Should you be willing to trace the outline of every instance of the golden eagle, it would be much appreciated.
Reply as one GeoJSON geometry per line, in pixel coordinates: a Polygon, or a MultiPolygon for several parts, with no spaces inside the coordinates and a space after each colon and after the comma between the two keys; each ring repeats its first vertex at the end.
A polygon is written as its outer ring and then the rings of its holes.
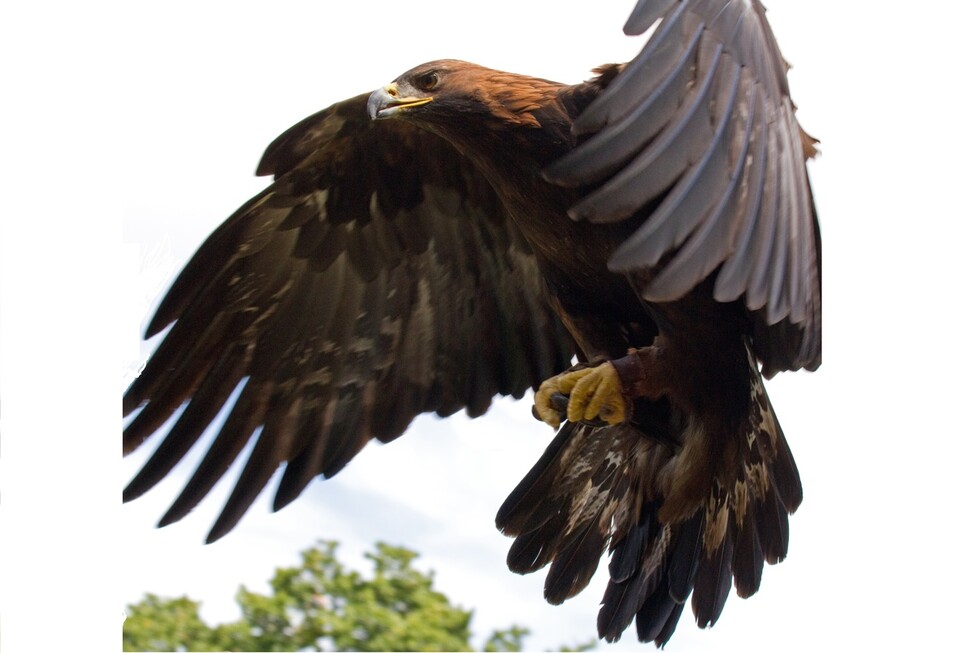
{"type": "Polygon", "coordinates": [[[160,524],[180,520],[204,497],[255,434],[258,440],[208,540],[231,530],[279,466],[285,465],[273,508],[291,503],[315,476],[332,477],[373,438],[386,442],[401,435],[421,412],[483,414],[496,394],[519,396],[534,388],[536,417],[561,428],[547,450],[498,511],[497,527],[514,538],[507,564],[521,574],[549,566],[544,595],[556,604],[584,589],[608,548],[610,576],[598,622],[600,636],[613,641],[634,621],[641,641],[668,642],[689,596],[699,626],[715,623],[733,583],[744,598],[758,590],[763,566],[786,557],[789,515],[802,500],[798,471],[761,381],[781,370],[816,369],[821,359],[820,236],[805,164],[815,147],[796,121],[786,81],[786,68],[758,0],[639,0],[626,26],[628,34],[655,29],[633,62],[599,67],[593,79],[571,86],[446,59],[417,66],[379,90],[335,104],[290,128],[269,146],[256,171],[275,180],[222,224],[203,244],[172,285],[147,329],[147,337],[172,327],[125,395],[124,451],[133,451],[183,406],[177,421],[124,492],[125,501],[137,498],[170,472],[241,384],[241,391],[205,457],[160,524]]]}

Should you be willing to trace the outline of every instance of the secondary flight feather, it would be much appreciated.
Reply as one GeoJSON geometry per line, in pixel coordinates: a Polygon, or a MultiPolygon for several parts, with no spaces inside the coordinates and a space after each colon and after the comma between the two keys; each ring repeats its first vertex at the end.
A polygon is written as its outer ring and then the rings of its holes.
{"type": "Polygon", "coordinates": [[[743,597],[758,591],[764,563],[778,563],[787,554],[788,518],[802,498],[797,469],[761,379],[781,370],[816,369],[821,361],[821,245],[805,163],[815,143],[799,127],[786,81],[786,66],[758,1],[639,1],[625,29],[634,35],[656,26],[636,60],[599,67],[590,81],[571,86],[449,59],[421,64],[376,91],[337,103],[290,128],[269,146],[257,170],[274,181],[212,233],[176,279],[147,328],[147,337],[171,328],[125,396],[125,454],[141,445],[181,408],[180,415],[123,495],[129,501],[149,490],[179,462],[239,386],[243,386],[204,459],[160,523],[176,522],[200,502],[253,437],[257,441],[208,540],[230,532],[280,465],[285,468],[273,502],[277,509],[295,499],[314,477],[336,475],[371,439],[394,440],[421,413],[482,415],[495,395],[520,396],[535,389],[535,415],[560,430],[548,449],[499,510],[496,525],[514,539],[508,558],[510,569],[525,574],[548,566],[545,597],[556,604],[583,590],[608,550],[610,578],[597,624],[602,637],[615,641],[634,621],[641,641],[668,642],[689,597],[699,626],[717,621],[732,583],[743,597]]]}

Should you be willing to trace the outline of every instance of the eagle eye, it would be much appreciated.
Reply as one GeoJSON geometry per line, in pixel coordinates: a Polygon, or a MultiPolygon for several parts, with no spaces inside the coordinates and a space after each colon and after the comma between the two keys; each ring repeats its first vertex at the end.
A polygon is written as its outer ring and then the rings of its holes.
{"type": "Polygon", "coordinates": [[[436,71],[430,71],[432,72],[425,73],[415,78],[414,84],[417,89],[426,92],[433,90],[437,85],[440,79],[436,71]]]}

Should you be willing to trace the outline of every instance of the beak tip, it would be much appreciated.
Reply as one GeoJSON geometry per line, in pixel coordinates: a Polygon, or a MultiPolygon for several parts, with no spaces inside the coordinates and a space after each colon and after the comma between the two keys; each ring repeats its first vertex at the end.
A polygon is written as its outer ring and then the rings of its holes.
{"type": "Polygon", "coordinates": [[[379,118],[379,113],[385,104],[382,95],[386,94],[383,89],[378,89],[371,94],[367,103],[367,108],[368,114],[371,120],[375,120],[379,118]]]}
{"type": "Polygon", "coordinates": [[[373,120],[392,118],[404,112],[409,112],[415,108],[431,102],[434,97],[400,97],[396,91],[396,86],[392,84],[386,87],[375,90],[368,99],[367,104],[368,115],[373,120]]]}

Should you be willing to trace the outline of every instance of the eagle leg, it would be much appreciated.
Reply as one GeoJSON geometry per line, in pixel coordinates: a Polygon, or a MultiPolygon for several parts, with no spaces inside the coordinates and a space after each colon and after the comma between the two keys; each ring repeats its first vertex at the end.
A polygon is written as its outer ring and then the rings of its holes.
{"type": "Polygon", "coordinates": [[[633,413],[633,400],[640,397],[656,398],[669,391],[662,372],[660,348],[653,346],[629,350],[627,356],[613,360],[607,360],[593,366],[579,366],[548,379],[541,384],[535,395],[534,415],[556,429],[564,418],[573,422],[594,422],[598,420],[608,425],[615,425],[628,421],[633,413]],[[568,403],[564,414],[561,403],[561,395],[568,395],[568,403]]]}

